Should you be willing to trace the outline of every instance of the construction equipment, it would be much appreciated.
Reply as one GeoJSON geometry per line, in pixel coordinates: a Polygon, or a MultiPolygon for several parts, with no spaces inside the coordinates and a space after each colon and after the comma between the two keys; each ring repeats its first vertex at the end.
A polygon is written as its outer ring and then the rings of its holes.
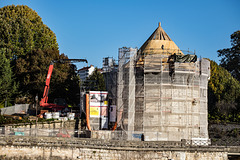
{"type": "Polygon", "coordinates": [[[45,108],[47,109],[51,109],[55,111],[60,111],[68,107],[68,106],[65,100],[59,98],[54,100],[54,103],[48,103],[48,96],[50,85],[50,81],[53,69],[55,63],[71,63],[80,62],[84,62],[88,63],[89,62],[85,59],[61,59],[57,60],[52,60],[50,64],[46,80],[46,82],[44,90],[43,97],[40,102],[40,106],[45,108]]]}

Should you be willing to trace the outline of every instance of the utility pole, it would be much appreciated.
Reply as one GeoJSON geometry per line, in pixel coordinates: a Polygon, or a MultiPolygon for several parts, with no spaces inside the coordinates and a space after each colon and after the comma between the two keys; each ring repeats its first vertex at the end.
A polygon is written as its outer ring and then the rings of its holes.
{"type": "MultiPolygon", "coordinates": [[[[81,80],[79,78],[79,97],[80,95],[79,104],[79,115],[80,113],[79,118],[80,120],[81,116],[81,80]]],[[[80,77],[80,76],[79,75],[79,77],[80,77]]]]}
{"type": "Polygon", "coordinates": [[[35,131],[35,136],[37,136],[37,122],[38,120],[37,113],[38,99],[38,93],[35,98],[36,105],[35,103],[36,111],[36,118],[35,131]]]}

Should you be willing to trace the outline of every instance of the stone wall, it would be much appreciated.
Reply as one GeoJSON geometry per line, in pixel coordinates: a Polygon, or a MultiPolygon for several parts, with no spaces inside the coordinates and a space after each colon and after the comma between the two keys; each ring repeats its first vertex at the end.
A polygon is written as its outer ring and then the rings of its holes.
{"type": "MultiPolygon", "coordinates": [[[[165,144],[168,142],[160,143],[162,142],[144,142],[122,141],[111,141],[91,139],[79,139],[71,138],[73,139],[55,138],[46,138],[40,137],[36,138],[20,137],[0,137],[0,159],[14,159],[18,160],[23,159],[52,159],[50,160],[59,159],[57,160],[66,159],[133,159],[158,159],[167,160],[171,159],[178,160],[183,160],[187,159],[192,160],[208,159],[221,160],[227,160],[228,156],[229,148],[221,147],[199,147],[183,146],[179,143],[174,145],[174,143],[169,142],[169,145],[165,144]]],[[[240,152],[240,146],[234,149],[236,153],[240,152]]]]}
{"type": "Polygon", "coordinates": [[[171,159],[178,160],[183,160],[187,159],[192,160],[198,159],[200,160],[208,159],[223,160],[227,160],[227,152],[215,152],[207,151],[201,152],[195,151],[191,152],[185,151],[173,151],[169,150],[163,151],[156,151],[152,150],[148,151],[142,151],[119,149],[120,150],[113,149],[115,150],[111,149],[85,148],[53,147],[38,147],[16,146],[5,146],[4,148],[0,147],[1,152],[0,158],[11,159],[36,159],[41,157],[41,159],[49,159],[54,160],[54,159],[58,160],[65,159],[65,160],[70,159],[80,159],[84,160],[91,159],[103,159],[107,160],[114,159],[123,159],[151,160],[158,159],[167,160],[171,159]]]}

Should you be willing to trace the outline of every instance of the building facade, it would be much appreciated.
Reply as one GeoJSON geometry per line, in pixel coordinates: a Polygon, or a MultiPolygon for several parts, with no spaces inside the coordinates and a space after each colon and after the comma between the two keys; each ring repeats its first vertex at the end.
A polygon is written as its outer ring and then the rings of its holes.
{"type": "Polygon", "coordinates": [[[90,67],[84,67],[78,70],[78,72],[77,72],[80,77],[81,80],[84,81],[90,76],[88,75],[91,75],[94,70],[95,69],[93,65],[88,66],[90,67]]]}

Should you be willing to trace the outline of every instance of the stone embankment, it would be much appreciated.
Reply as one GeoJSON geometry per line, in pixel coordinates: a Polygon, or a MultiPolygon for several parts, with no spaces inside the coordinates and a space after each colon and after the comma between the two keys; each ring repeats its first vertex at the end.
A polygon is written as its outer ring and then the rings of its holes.
{"type": "Polygon", "coordinates": [[[168,160],[170,159],[179,160],[192,159],[190,160],[199,159],[203,159],[228,160],[228,154],[240,153],[240,147],[232,147],[200,146],[186,146],[184,142],[155,142],[133,141],[102,140],[100,139],[78,138],[67,138],[33,137],[8,136],[6,137],[0,137],[0,159],[16,159],[14,160],[26,159],[30,160],[35,159],[39,159],[43,160],[48,159],[54,160],[55,159],[59,160],[64,159],[122,159],[120,160],[129,159],[138,159],[142,160],[147,159],[159,159],[168,160]]]}

